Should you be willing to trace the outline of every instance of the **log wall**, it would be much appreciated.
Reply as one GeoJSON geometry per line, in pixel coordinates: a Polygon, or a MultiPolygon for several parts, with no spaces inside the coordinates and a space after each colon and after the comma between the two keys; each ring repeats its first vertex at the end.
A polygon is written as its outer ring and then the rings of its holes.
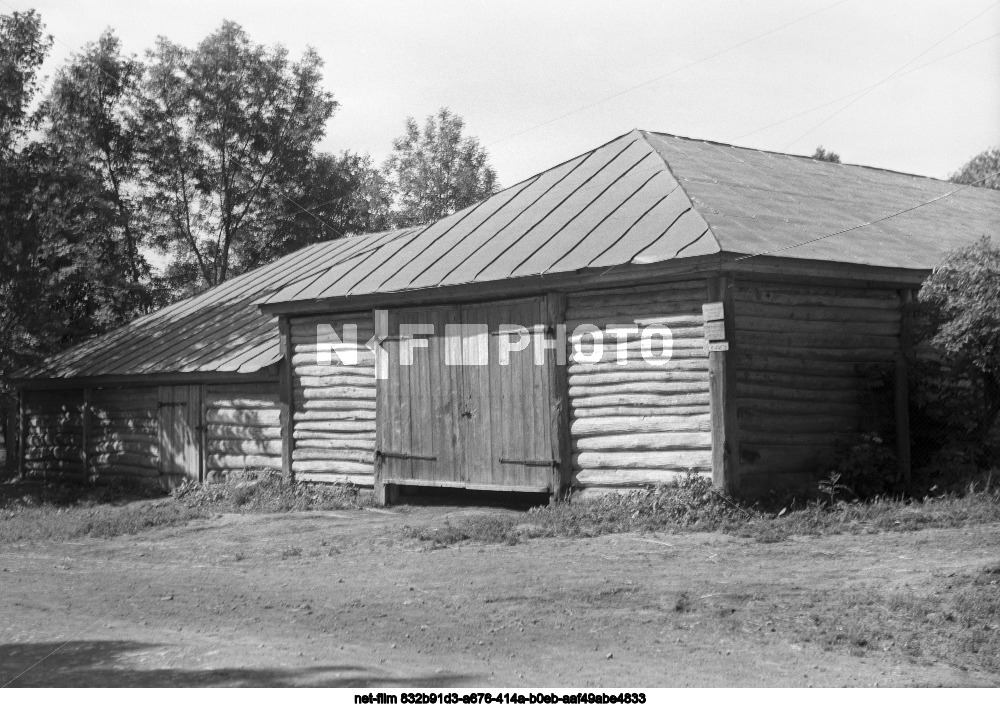
{"type": "Polygon", "coordinates": [[[23,468],[26,477],[30,479],[53,481],[86,481],[87,475],[84,467],[83,444],[83,391],[33,391],[24,393],[25,441],[23,468]]]}
{"type": "Polygon", "coordinates": [[[158,387],[97,389],[91,390],[87,448],[88,476],[96,481],[126,478],[156,481],[159,475],[158,405],[158,387]]]}
{"type": "Polygon", "coordinates": [[[688,472],[711,475],[711,433],[709,409],[708,357],[704,345],[702,308],[707,296],[707,283],[704,279],[567,295],[566,325],[569,342],[568,376],[573,456],[573,486],[590,494],[616,489],[661,484],[688,472]],[[629,335],[627,363],[618,364],[615,338],[606,335],[602,359],[594,363],[575,363],[573,356],[574,346],[581,346],[584,354],[591,353],[591,337],[573,334],[580,325],[594,325],[606,333],[610,325],[666,325],[672,332],[672,356],[665,365],[648,364],[641,355],[638,335],[629,335]]]}
{"type": "Polygon", "coordinates": [[[372,485],[374,469],[376,390],[374,354],[364,346],[374,333],[373,317],[371,312],[292,319],[290,325],[292,360],[292,471],[297,480],[372,485]],[[334,352],[330,364],[320,364],[317,355],[317,325],[331,325],[338,336],[343,338],[343,327],[349,323],[357,326],[357,365],[342,364],[334,352]]]}
{"type": "Polygon", "coordinates": [[[901,319],[898,293],[894,290],[793,285],[739,279],[735,285],[735,339],[737,414],[740,439],[740,490],[756,493],[778,488],[808,488],[834,465],[838,449],[869,425],[887,422],[875,407],[865,385],[878,367],[891,367],[898,351],[901,319]]]}
{"type": "Polygon", "coordinates": [[[255,467],[281,469],[282,441],[278,387],[276,383],[206,385],[202,396],[204,412],[205,440],[205,472],[208,481],[219,481],[227,473],[255,467]]]}

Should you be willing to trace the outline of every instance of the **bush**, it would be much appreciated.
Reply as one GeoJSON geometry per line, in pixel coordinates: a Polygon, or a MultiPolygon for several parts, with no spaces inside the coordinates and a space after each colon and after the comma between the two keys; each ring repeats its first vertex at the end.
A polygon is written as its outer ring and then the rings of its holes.
{"type": "Polygon", "coordinates": [[[258,513],[275,513],[291,511],[330,510],[365,507],[374,505],[374,494],[351,485],[319,485],[290,482],[277,470],[260,469],[228,474],[224,481],[207,483],[185,482],[172,492],[173,499],[190,508],[211,508],[224,511],[258,513]]]}

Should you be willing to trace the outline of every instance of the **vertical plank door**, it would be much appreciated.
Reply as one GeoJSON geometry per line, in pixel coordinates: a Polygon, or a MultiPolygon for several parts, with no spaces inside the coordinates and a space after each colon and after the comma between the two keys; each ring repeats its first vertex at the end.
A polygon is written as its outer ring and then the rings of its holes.
{"type": "Polygon", "coordinates": [[[381,344],[388,354],[388,376],[377,381],[376,479],[378,485],[411,483],[444,486],[462,486],[462,467],[456,460],[460,373],[461,367],[446,364],[454,357],[448,353],[447,325],[457,325],[460,317],[458,307],[427,307],[394,310],[389,313],[389,338],[381,344]],[[433,326],[433,334],[417,333],[410,342],[399,336],[403,325],[433,326]],[[425,346],[413,346],[418,338],[427,342],[425,346]]]}
{"type": "Polygon", "coordinates": [[[159,451],[159,471],[162,482],[168,487],[174,487],[186,480],[199,481],[201,473],[201,385],[184,385],[180,386],[163,386],[159,388],[158,419],[159,451]]]}
{"type": "Polygon", "coordinates": [[[547,491],[551,489],[555,463],[552,445],[551,378],[554,374],[555,352],[547,351],[541,364],[535,361],[542,340],[550,337],[544,297],[505,302],[462,306],[462,323],[466,334],[463,349],[464,408],[461,419],[460,436],[465,473],[470,488],[486,488],[511,491],[547,491]],[[528,331],[528,341],[523,349],[510,351],[506,361],[501,361],[500,348],[501,339],[513,343],[521,341],[513,332],[519,325],[528,331]]]}

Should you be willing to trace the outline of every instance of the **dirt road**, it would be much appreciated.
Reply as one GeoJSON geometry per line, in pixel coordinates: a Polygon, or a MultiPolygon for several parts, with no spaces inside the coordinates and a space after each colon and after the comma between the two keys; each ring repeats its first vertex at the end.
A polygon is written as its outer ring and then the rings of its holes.
{"type": "Polygon", "coordinates": [[[402,526],[434,524],[473,510],[418,508],[252,516],[232,515],[129,537],[21,545],[0,550],[0,685],[82,686],[398,686],[991,685],[995,678],[959,666],[872,647],[859,651],[825,646],[804,629],[813,615],[844,592],[874,587],[927,587],[963,569],[1000,562],[1000,529],[997,525],[867,536],[834,536],[767,544],[711,533],[654,536],[614,535],[590,539],[540,539],[512,546],[465,545],[433,550],[401,533],[402,526]]]}

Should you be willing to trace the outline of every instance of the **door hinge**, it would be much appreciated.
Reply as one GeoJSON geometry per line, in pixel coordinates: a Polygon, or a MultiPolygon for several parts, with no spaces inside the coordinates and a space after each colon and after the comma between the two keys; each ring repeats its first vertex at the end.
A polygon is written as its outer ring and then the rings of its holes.
{"type": "Polygon", "coordinates": [[[428,461],[437,461],[437,457],[433,456],[428,456],[397,452],[385,451],[376,451],[376,457],[400,459],[404,459],[428,461]]]}
{"type": "Polygon", "coordinates": [[[519,460],[515,459],[499,458],[499,462],[505,464],[518,464],[527,466],[542,467],[558,467],[560,464],[559,460],[519,460]]]}

